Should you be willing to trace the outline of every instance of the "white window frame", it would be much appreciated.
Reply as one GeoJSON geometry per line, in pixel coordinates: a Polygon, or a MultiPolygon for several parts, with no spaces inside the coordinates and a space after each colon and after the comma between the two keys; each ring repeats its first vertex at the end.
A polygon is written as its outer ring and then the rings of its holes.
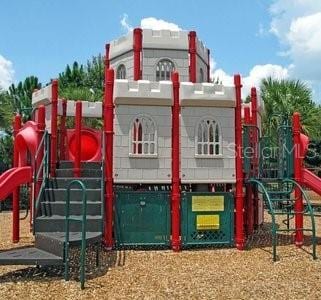
{"type": "Polygon", "coordinates": [[[195,158],[223,158],[222,149],[222,133],[220,124],[216,121],[214,117],[210,116],[202,117],[197,123],[195,131],[195,158]],[[210,142],[210,129],[212,125],[212,134],[213,138],[210,142]],[[201,142],[199,139],[199,129],[201,125],[201,142]],[[218,130],[218,141],[216,141],[216,130],[218,130]],[[209,153],[212,146],[213,154],[209,153]],[[199,153],[199,147],[201,147],[201,153],[199,153]],[[218,146],[218,153],[216,153],[216,149],[218,146]]]}
{"type": "Polygon", "coordinates": [[[157,127],[156,123],[152,117],[144,114],[145,115],[139,115],[132,119],[130,124],[129,135],[129,157],[140,158],[158,158],[158,142],[157,127]],[[146,132],[146,123],[144,123],[144,119],[145,120],[149,121],[151,126],[153,126],[154,130],[153,132],[146,132]],[[139,126],[139,123],[142,127],[141,140],[139,140],[139,129],[136,127],[135,138],[134,135],[135,126],[139,126]],[[154,149],[153,153],[150,154],[152,145],[154,149]],[[137,153],[139,148],[141,146],[141,153],[137,153]],[[154,139],[150,138],[153,134],[154,139]],[[134,149],[137,149],[135,154],[134,149]],[[145,150],[147,146],[147,152],[145,150]]]}
{"type": "Polygon", "coordinates": [[[165,57],[157,61],[155,68],[155,80],[156,82],[163,81],[170,81],[171,79],[171,73],[176,70],[176,66],[173,60],[169,58],[165,57]],[[162,70],[164,71],[158,70],[162,63],[165,63],[163,62],[169,63],[172,65],[172,69],[170,70],[162,70]],[[164,72],[164,78],[162,78],[161,73],[158,78],[157,73],[158,72],[164,72]],[[167,72],[169,72],[169,78],[167,78],[167,72]]]}
{"type": "Polygon", "coordinates": [[[126,66],[122,63],[117,67],[116,74],[116,79],[126,79],[127,74],[125,73],[127,73],[126,66]]]}

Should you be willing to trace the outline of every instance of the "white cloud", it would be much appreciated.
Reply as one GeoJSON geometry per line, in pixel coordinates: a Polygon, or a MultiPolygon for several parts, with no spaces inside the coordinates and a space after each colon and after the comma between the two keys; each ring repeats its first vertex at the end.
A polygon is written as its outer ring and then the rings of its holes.
{"type": "MultiPolygon", "coordinates": [[[[178,25],[174,23],[168,22],[162,19],[158,19],[154,17],[152,17],[142,18],[140,24],[140,28],[145,29],[160,30],[164,30],[179,31],[183,29],[178,26],[178,25]]],[[[123,32],[127,33],[133,30],[133,27],[130,23],[129,19],[128,14],[124,13],[121,17],[120,21],[121,27],[123,32]]]]}
{"type": "MultiPolygon", "coordinates": [[[[243,89],[242,90],[242,97],[246,97],[250,92],[251,87],[255,86],[255,87],[259,88],[262,79],[269,77],[276,79],[284,79],[289,77],[288,69],[283,67],[279,65],[266,64],[264,65],[257,65],[253,67],[247,75],[243,75],[242,78],[243,89]]],[[[212,74],[212,78],[217,79],[217,78],[225,85],[233,85],[234,83],[233,75],[227,74],[223,69],[216,69],[212,74]]]]}
{"type": "Polygon", "coordinates": [[[14,71],[13,67],[12,62],[8,60],[4,57],[1,54],[0,57],[0,89],[6,89],[12,84],[14,75],[14,71]]]}
{"type": "Polygon", "coordinates": [[[157,19],[153,17],[149,17],[147,18],[143,18],[141,21],[141,25],[140,25],[142,29],[146,29],[159,30],[165,29],[174,31],[178,31],[183,30],[177,24],[169,22],[166,21],[161,19],[157,19]]]}
{"type": "Polygon", "coordinates": [[[276,36],[284,49],[285,50],[280,52],[291,60],[291,68],[289,68],[290,75],[304,80],[317,81],[321,82],[321,54],[321,1],[311,0],[275,0],[270,9],[272,17],[270,28],[270,32],[276,36]]]}
{"type": "Polygon", "coordinates": [[[128,15],[125,13],[124,13],[121,18],[120,22],[122,29],[125,33],[127,33],[133,30],[133,27],[129,24],[128,15]]]}

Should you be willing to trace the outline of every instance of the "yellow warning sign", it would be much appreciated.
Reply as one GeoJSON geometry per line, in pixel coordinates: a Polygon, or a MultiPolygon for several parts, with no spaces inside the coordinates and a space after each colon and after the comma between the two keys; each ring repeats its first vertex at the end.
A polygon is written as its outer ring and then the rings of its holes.
{"type": "Polygon", "coordinates": [[[220,225],[219,215],[197,215],[196,223],[197,230],[214,230],[219,229],[220,225]]]}
{"type": "Polygon", "coordinates": [[[224,196],[219,196],[215,195],[217,196],[192,196],[192,210],[193,212],[204,211],[224,211],[224,196]]]}

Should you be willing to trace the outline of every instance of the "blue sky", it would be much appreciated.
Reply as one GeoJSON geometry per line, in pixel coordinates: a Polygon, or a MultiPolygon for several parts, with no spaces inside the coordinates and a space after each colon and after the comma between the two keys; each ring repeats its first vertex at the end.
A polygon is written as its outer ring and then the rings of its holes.
{"type": "Polygon", "coordinates": [[[267,75],[297,78],[307,81],[314,89],[315,97],[320,99],[321,66],[321,46],[318,46],[317,39],[321,45],[321,1],[311,0],[264,0],[186,1],[179,0],[173,1],[113,0],[79,0],[75,1],[58,0],[54,1],[44,0],[1,0],[0,21],[0,85],[5,88],[11,82],[22,80],[29,75],[37,75],[44,84],[56,76],[69,64],[76,60],[85,63],[88,58],[103,51],[105,43],[127,32],[124,23],[131,27],[140,26],[142,20],[151,17],[173,23],[186,30],[196,30],[199,36],[211,50],[215,63],[213,75],[222,77],[226,82],[230,81],[232,74],[238,72],[244,75],[247,86],[257,83],[259,79],[267,75]]]}

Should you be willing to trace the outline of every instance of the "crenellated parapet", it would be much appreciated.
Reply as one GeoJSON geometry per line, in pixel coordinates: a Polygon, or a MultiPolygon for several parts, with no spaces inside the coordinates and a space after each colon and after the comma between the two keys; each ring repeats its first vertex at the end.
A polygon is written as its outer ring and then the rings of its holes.
{"type": "Polygon", "coordinates": [[[167,81],[153,82],[146,80],[133,81],[125,80],[116,80],[114,88],[114,100],[115,104],[140,105],[145,105],[168,106],[172,105],[172,81],[167,81]]]}
{"type": "Polygon", "coordinates": [[[130,34],[123,36],[115,40],[110,43],[110,49],[109,56],[110,54],[110,59],[113,59],[125,53],[133,50],[133,36],[130,32],[130,34]]]}
{"type": "Polygon", "coordinates": [[[41,105],[45,105],[51,102],[52,96],[52,86],[51,84],[41,89],[37,90],[32,93],[32,105],[33,107],[41,105]]]}
{"type": "Polygon", "coordinates": [[[198,107],[202,106],[215,107],[235,107],[235,88],[233,87],[210,83],[198,83],[182,82],[180,88],[180,100],[182,106],[193,106],[198,107]]]}
{"type": "Polygon", "coordinates": [[[177,31],[163,30],[159,30],[143,29],[143,48],[162,49],[188,50],[188,31],[177,31]]]}

